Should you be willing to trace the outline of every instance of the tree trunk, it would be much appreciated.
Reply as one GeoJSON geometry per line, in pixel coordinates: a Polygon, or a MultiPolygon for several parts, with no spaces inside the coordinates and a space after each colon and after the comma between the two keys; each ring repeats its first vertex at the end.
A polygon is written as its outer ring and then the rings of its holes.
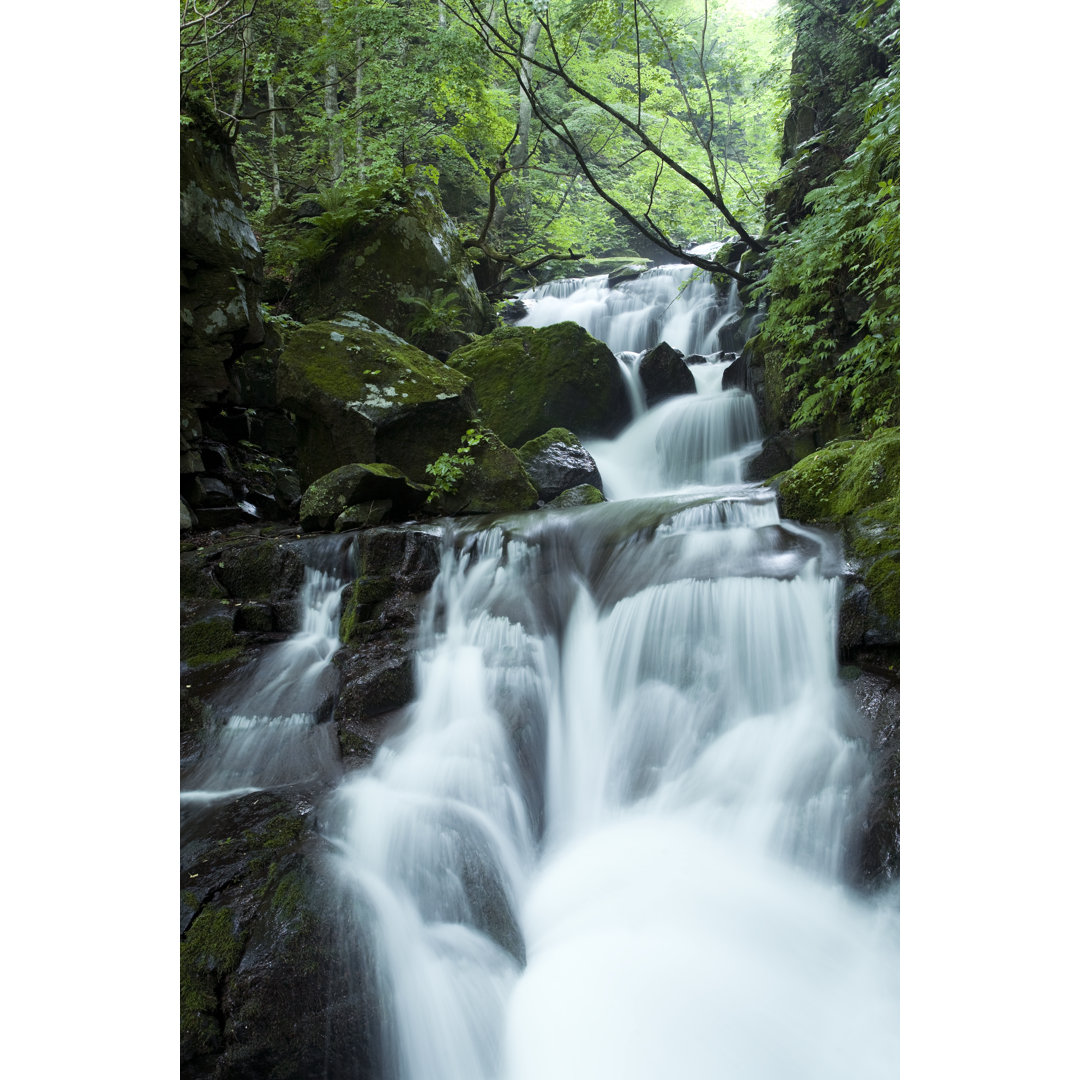
{"type": "Polygon", "coordinates": [[[357,63],[355,81],[354,102],[356,113],[355,148],[356,154],[356,170],[358,179],[363,180],[365,172],[364,149],[364,132],[362,115],[360,105],[363,74],[362,52],[363,44],[363,38],[358,38],[356,43],[357,63]]]}
{"type": "MultiPolygon", "coordinates": [[[[530,93],[532,64],[541,27],[539,20],[535,18],[530,23],[523,42],[518,75],[519,87],[519,109],[516,140],[510,152],[509,161],[512,177],[522,175],[529,154],[529,131],[533,113],[532,102],[530,93]]],[[[501,225],[514,200],[509,191],[504,202],[496,208],[491,225],[497,230],[501,225]]]]}
{"type": "Polygon", "coordinates": [[[276,148],[277,129],[276,110],[276,98],[272,81],[268,76],[266,82],[269,115],[270,133],[268,153],[272,179],[272,189],[271,202],[273,207],[279,206],[281,199],[281,189],[279,169],[276,148]]]}
{"type": "MultiPolygon", "coordinates": [[[[328,59],[326,66],[326,81],[324,89],[324,111],[329,124],[331,183],[336,184],[344,171],[344,150],[342,134],[337,123],[339,75],[336,63],[333,59],[328,59]]],[[[315,0],[321,14],[324,27],[329,37],[332,28],[332,14],[329,0],[315,0]]]]}

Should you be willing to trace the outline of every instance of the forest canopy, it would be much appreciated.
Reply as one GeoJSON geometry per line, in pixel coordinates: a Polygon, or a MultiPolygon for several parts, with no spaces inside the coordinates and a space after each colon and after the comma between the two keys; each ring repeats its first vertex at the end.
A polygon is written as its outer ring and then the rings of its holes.
{"type": "Polygon", "coordinates": [[[753,237],[765,226],[764,194],[776,176],[791,44],[778,35],[776,18],[747,15],[723,0],[292,0],[189,0],[181,5],[181,102],[203,101],[234,138],[238,165],[255,228],[272,232],[276,211],[316,199],[325,209],[371,202],[416,176],[437,180],[444,203],[467,237],[520,261],[570,251],[595,255],[625,251],[638,238],[629,216],[655,241],[679,251],[738,233],[753,237]]]}

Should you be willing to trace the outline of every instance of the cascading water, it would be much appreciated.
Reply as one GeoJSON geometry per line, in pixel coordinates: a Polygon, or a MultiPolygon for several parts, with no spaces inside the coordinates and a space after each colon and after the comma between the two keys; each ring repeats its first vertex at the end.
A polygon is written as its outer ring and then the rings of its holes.
{"type": "Polygon", "coordinates": [[[274,786],[334,775],[338,770],[333,734],[327,724],[320,722],[332,708],[338,679],[331,659],[340,646],[338,631],[341,593],[351,576],[351,538],[331,537],[305,542],[303,551],[307,563],[298,600],[299,629],[286,640],[271,648],[243,672],[213,703],[221,720],[197,761],[182,778],[181,804],[192,807],[274,786]]]}
{"type": "MultiPolygon", "coordinates": [[[[440,574],[429,597],[416,655],[418,693],[403,729],[380,750],[370,769],[340,786],[330,813],[343,892],[369,928],[386,1080],[639,1080],[673,1077],[683,1080],[867,1080],[898,1075],[898,933],[895,895],[870,901],[844,885],[852,838],[864,810],[870,774],[854,715],[837,683],[834,650],[840,554],[825,536],[781,520],[771,491],[741,482],[741,463],[760,443],[751,397],[720,389],[721,359],[694,367],[699,392],[653,408],[609,443],[590,443],[612,502],[459,525],[445,537],[440,574]]],[[[608,343],[642,343],[639,326],[666,327],[659,314],[606,314],[608,343]]],[[[590,278],[569,287],[545,319],[577,318],[599,286],[590,278]]]]}

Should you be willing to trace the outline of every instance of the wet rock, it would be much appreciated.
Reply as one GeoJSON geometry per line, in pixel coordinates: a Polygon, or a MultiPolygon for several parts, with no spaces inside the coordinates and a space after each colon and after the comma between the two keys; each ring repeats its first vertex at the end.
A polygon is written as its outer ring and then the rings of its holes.
{"type": "Polygon", "coordinates": [[[364,940],[354,904],[344,916],[341,892],[329,869],[327,847],[316,832],[314,792],[294,791],[288,794],[258,793],[215,806],[212,812],[189,809],[182,814],[181,879],[181,1077],[185,1080],[253,1080],[273,1076],[287,1077],[376,1075],[370,962],[358,944],[364,940]]]}
{"type": "Polygon", "coordinates": [[[696,392],[696,383],[685,361],[681,352],[664,342],[645,353],[640,362],[639,371],[645,390],[647,407],[651,407],[660,402],[674,396],[696,392]]]}
{"type": "Polygon", "coordinates": [[[187,531],[197,527],[198,520],[182,496],[180,498],[180,528],[181,532],[187,531]]]}
{"type": "Polygon", "coordinates": [[[630,263],[611,271],[608,275],[607,283],[609,287],[614,287],[623,282],[634,280],[641,276],[648,268],[647,263],[630,263]]]}
{"type": "Polygon", "coordinates": [[[446,514],[471,514],[512,513],[528,510],[537,506],[539,497],[536,489],[518,456],[489,429],[481,427],[482,438],[471,448],[464,464],[460,465],[461,474],[452,491],[441,494],[432,501],[435,512],[446,514]]]}
{"type": "Polygon", "coordinates": [[[541,500],[549,502],[562,492],[581,485],[588,485],[602,489],[602,481],[596,463],[575,434],[564,428],[553,428],[522,446],[517,453],[541,500]]]}
{"type": "Polygon", "coordinates": [[[610,350],[575,323],[565,322],[542,328],[503,327],[452,354],[446,362],[471,381],[485,421],[508,446],[519,446],[556,426],[590,435],[613,436],[632,416],[618,362],[610,350]]]}
{"type": "Polygon", "coordinates": [[[868,809],[860,834],[857,879],[865,889],[876,890],[899,881],[900,860],[900,692],[898,676],[861,671],[847,686],[854,702],[866,721],[872,770],[872,785],[868,809]]]}
{"type": "Polygon", "coordinates": [[[550,506],[557,508],[563,508],[598,504],[606,501],[602,491],[593,486],[586,483],[564,491],[551,501],[550,506]]]}

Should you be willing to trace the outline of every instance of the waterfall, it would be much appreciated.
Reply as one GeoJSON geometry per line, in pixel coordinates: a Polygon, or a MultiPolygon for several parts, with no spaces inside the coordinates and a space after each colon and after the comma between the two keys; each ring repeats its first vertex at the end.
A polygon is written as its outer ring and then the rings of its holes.
{"type": "Polygon", "coordinates": [[[327,725],[319,722],[331,710],[337,690],[337,674],[331,662],[340,645],[338,637],[341,593],[351,576],[351,538],[331,537],[305,542],[303,552],[307,563],[298,599],[298,629],[288,639],[272,647],[239,674],[212,704],[219,720],[196,763],[182,779],[181,805],[191,807],[268,788],[338,773],[334,736],[327,725]]]}
{"type": "MultiPolygon", "coordinates": [[[[371,766],[340,784],[325,814],[342,895],[368,933],[381,1019],[385,1080],[658,1080],[849,1080],[896,1077],[899,1073],[897,896],[864,898],[845,885],[854,841],[869,795],[870,771],[856,716],[837,683],[835,647],[842,554],[827,535],[781,520],[772,491],[742,481],[742,465],[761,443],[752,397],[720,386],[725,360],[715,355],[693,368],[699,393],[674,398],[638,416],[615,440],[591,443],[611,502],[457,523],[445,535],[440,572],[426,603],[416,647],[417,693],[402,728],[382,746],[371,766]]],[[[600,277],[552,284],[530,293],[526,326],[573,317],[616,351],[640,351],[664,340],[686,352],[716,353],[718,327],[730,314],[686,267],[664,267],[611,290],[600,277]]]]}
{"type": "Polygon", "coordinates": [[[521,298],[528,312],[516,325],[540,327],[567,320],[579,323],[593,336],[605,342],[614,353],[631,352],[640,353],[663,341],[687,355],[712,353],[721,349],[720,329],[737,318],[738,297],[729,293],[723,306],[719,302],[710,276],[691,265],[671,265],[652,268],[637,278],[609,287],[607,275],[551,282],[524,293],[521,298]]]}

